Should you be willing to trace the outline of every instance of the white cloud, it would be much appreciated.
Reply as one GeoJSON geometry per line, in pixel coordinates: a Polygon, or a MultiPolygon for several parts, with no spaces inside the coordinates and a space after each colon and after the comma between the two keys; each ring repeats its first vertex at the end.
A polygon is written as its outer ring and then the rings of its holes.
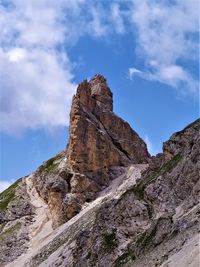
{"type": "Polygon", "coordinates": [[[138,55],[142,58],[146,65],[144,78],[157,80],[168,84],[174,87],[178,87],[180,84],[184,84],[184,88],[193,93],[198,91],[198,83],[189,70],[180,65],[180,61],[189,59],[192,60],[198,59],[198,40],[193,37],[198,31],[198,25],[199,21],[198,14],[198,0],[193,0],[189,1],[185,0],[175,0],[170,5],[168,1],[146,0],[132,0],[133,5],[130,14],[132,26],[137,28],[138,38],[138,55]]]}
{"type": "MultiPolygon", "coordinates": [[[[8,8],[0,4],[0,28],[3,29],[0,39],[0,87],[1,91],[0,100],[0,108],[1,130],[12,134],[30,128],[34,129],[39,128],[47,128],[63,126],[67,124],[67,116],[69,109],[72,96],[75,90],[75,85],[72,81],[73,77],[72,72],[72,64],[69,60],[67,54],[62,52],[62,49],[58,50],[57,46],[61,46],[66,39],[65,36],[65,26],[59,20],[62,14],[65,1],[61,1],[57,6],[53,1],[50,2],[45,0],[39,1],[31,1],[15,0],[8,8]]],[[[72,10],[78,7],[68,1],[68,7],[72,10]]],[[[77,4],[81,1],[76,1],[77,4]]]]}
{"type": "Polygon", "coordinates": [[[146,135],[144,139],[145,143],[146,143],[147,147],[148,150],[151,155],[156,155],[158,152],[155,148],[148,135],[146,135]]]}
{"type": "MultiPolygon", "coordinates": [[[[197,81],[185,70],[184,70],[182,66],[174,65],[169,65],[165,66],[160,66],[156,73],[149,75],[149,78],[156,79],[154,80],[159,80],[176,88],[179,88],[186,89],[191,93],[195,95],[198,87],[198,81],[197,81]]],[[[185,91],[181,92],[184,93],[185,93],[185,91]]]]}
{"type": "Polygon", "coordinates": [[[11,62],[16,62],[21,61],[24,57],[25,59],[26,54],[25,56],[25,50],[21,48],[13,48],[15,49],[11,49],[7,54],[8,56],[8,60],[11,62]]]}
{"type": "Polygon", "coordinates": [[[131,79],[136,75],[143,74],[141,73],[143,72],[138,69],[131,67],[133,68],[129,68],[128,71],[128,75],[130,80],[131,79]]]}
{"type": "Polygon", "coordinates": [[[63,60],[68,64],[66,59],[62,58],[58,59],[59,55],[55,54],[55,51],[49,52],[37,49],[32,49],[30,54],[29,50],[23,49],[23,53],[15,53],[15,51],[10,50],[7,54],[0,49],[0,61],[1,85],[4,89],[2,92],[0,97],[1,109],[0,115],[1,119],[1,129],[7,132],[13,132],[28,128],[47,128],[63,126],[67,124],[67,113],[69,113],[71,98],[74,92],[75,86],[70,82],[72,75],[69,70],[62,68],[60,64],[63,60]],[[14,72],[14,75],[9,75],[14,72]]]}
{"type": "Polygon", "coordinates": [[[107,34],[109,30],[108,24],[104,22],[104,15],[105,15],[103,11],[99,12],[99,10],[95,7],[94,6],[91,8],[92,20],[90,25],[91,27],[91,33],[92,33],[98,37],[107,35],[107,34]]]}
{"type": "Polygon", "coordinates": [[[0,194],[2,192],[9,187],[12,183],[13,182],[5,181],[0,181],[0,194]]]}
{"type": "Polygon", "coordinates": [[[87,21],[85,21],[85,25],[83,27],[83,32],[86,33],[88,32],[91,36],[98,37],[103,37],[111,35],[113,33],[122,34],[125,32],[124,19],[124,13],[121,9],[120,7],[120,3],[114,3],[110,2],[106,7],[102,4],[97,2],[88,1],[87,10],[85,16],[87,19],[87,21]]]}
{"type": "Polygon", "coordinates": [[[114,25],[116,32],[120,34],[123,33],[124,33],[125,29],[124,23],[124,19],[122,11],[120,9],[120,5],[116,3],[111,6],[111,19],[114,25]]]}

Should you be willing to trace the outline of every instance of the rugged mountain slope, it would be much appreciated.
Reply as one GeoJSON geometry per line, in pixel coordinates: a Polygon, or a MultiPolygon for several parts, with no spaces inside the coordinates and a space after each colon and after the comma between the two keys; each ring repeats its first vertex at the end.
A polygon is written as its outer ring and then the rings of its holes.
{"type": "Polygon", "coordinates": [[[169,141],[165,142],[163,146],[163,153],[153,157],[149,156],[145,144],[126,122],[117,117],[112,111],[112,95],[104,77],[97,75],[90,81],[85,81],[79,85],[76,96],[74,96],[70,118],[70,137],[67,149],[46,162],[34,173],[28,177],[24,177],[0,195],[0,266],[28,266],[109,267],[125,266],[130,267],[161,266],[165,267],[184,266],[198,267],[198,229],[200,217],[199,199],[200,191],[200,166],[199,141],[200,120],[195,121],[180,132],[173,134],[169,141]]]}

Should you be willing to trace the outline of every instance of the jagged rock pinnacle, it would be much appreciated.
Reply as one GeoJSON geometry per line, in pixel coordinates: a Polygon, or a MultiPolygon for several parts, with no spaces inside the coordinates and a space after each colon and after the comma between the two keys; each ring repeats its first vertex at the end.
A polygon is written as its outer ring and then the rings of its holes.
{"type": "Polygon", "coordinates": [[[101,183],[106,176],[103,170],[107,171],[109,167],[116,166],[126,166],[131,163],[140,163],[147,162],[149,155],[147,151],[146,145],[136,132],[132,130],[128,123],[127,123],[118,117],[113,113],[113,106],[112,93],[109,88],[104,77],[98,74],[89,81],[84,81],[78,86],[77,93],[73,99],[70,117],[70,134],[68,150],[68,159],[71,167],[76,170],[82,173],[92,173],[92,178],[101,183]]]}
{"type": "MultiPolygon", "coordinates": [[[[98,74],[97,74],[89,81],[85,80],[78,86],[77,91],[75,98],[78,98],[78,101],[83,105],[87,107],[91,112],[96,114],[97,116],[99,112],[109,111],[113,111],[113,106],[112,93],[106,82],[106,80],[102,75],[98,74]]],[[[75,101],[74,99],[73,102],[75,101]]]]}

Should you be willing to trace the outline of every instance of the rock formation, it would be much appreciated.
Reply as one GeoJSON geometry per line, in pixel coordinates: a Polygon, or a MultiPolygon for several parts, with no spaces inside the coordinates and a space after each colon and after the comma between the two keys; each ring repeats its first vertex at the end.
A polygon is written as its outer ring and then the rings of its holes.
{"type": "Polygon", "coordinates": [[[0,266],[21,267],[51,266],[86,267],[153,267],[157,266],[168,267],[198,267],[198,257],[200,209],[199,203],[200,193],[200,120],[195,121],[179,132],[173,134],[169,140],[163,144],[163,152],[154,157],[149,156],[145,144],[129,125],[113,113],[112,94],[103,76],[96,75],[89,82],[85,81],[79,85],[77,92],[73,99],[70,117],[70,137],[67,149],[47,161],[32,174],[19,180],[9,188],[0,194],[0,266]]]}
{"type": "Polygon", "coordinates": [[[110,167],[115,166],[126,166],[131,163],[143,163],[147,162],[149,155],[147,151],[146,145],[136,132],[132,130],[128,123],[116,116],[113,112],[113,105],[112,94],[108,86],[104,77],[100,75],[95,75],[89,82],[85,81],[78,86],[77,93],[73,98],[70,119],[70,136],[68,150],[67,152],[69,163],[73,170],[76,170],[81,173],[85,173],[92,178],[100,183],[103,182],[101,175],[102,174],[106,176],[110,167]]]}
{"type": "Polygon", "coordinates": [[[131,129],[130,125],[118,117],[113,112],[113,105],[112,94],[108,86],[104,77],[100,75],[95,75],[89,82],[84,81],[78,86],[76,95],[73,98],[70,116],[70,130],[69,143],[66,151],[47,161],[36,173],[35,178],[33,178],[36,188],[41,196],[49,205],[52,215],[54,228],[70,219],[80,211],[83,204],[94,199],[99,191],[104,187],[109,185],[113,175],[113,169],[117,166],[120,173],[120,167],[124,167],[134,163],[146,163],[150,158],[146,145],[134,130],[131,129]]]}

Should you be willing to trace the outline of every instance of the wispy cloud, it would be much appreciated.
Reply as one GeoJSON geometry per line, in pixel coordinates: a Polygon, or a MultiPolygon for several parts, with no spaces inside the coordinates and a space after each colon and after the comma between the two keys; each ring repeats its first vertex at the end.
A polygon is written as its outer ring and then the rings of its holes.
{"type": "Polygon", "coordinates": [[[138,69],[132,67],[128,69],[128,75],[129,79],[131,79],[136,75],[143,74],[141,73],[143,72],[138,69]]]}
{"type": "Polygon", "coordinates": [[[196,79],[193,75],[187,68],[180,65],[180,61],[189,59],[194,61],[198,59],[198,38],[194,37],[195,33],[197,36],[199,19],[198,16],[198,0],[193,0],[189,1],[185,0],[176,0],[172,2],[152,0],[134,0],[130,14],[132,25],[137,28],[138,44],[137,50],[139,55],[143,60],[146,66],[142,76],[146,79],[155,80],[168,84],[173,87],[179,88],[179,90],[187,90],[193,94],[198,92],[198,83],[196,79]]]}
{"type": "Polygon", "coordinates": [[[116,3],[111,5],[111,22],[113,22],[114,26],[115,29],[117,33],[121,33],[120,34],[125,32],[124,17],[122,10],[120,9],[120,5],[116,3]]]}
{"type": "Polygon", "coordinates": [[[148,135],[146,135],[144,139],[145,143],[146,143],[147,147],[148,150],[151,155],[156,155],[159,151],[156,149],[155,148],[153,144],[148,135]]]}

